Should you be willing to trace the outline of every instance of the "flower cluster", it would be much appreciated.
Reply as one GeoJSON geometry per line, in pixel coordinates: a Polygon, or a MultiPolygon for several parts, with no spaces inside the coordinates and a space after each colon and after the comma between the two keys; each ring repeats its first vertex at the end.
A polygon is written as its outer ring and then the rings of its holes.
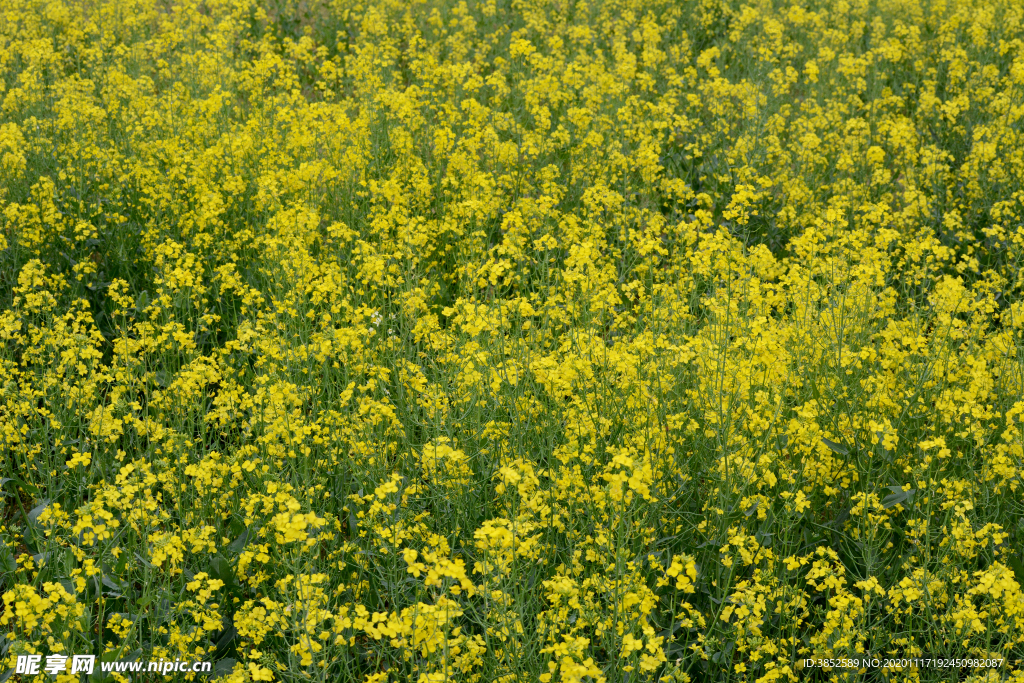
{"type": "MultiPolygon", "coordinates": [[[[209,660],[228,681],[592,683],[803,680],[799,661],[872,657],[1006,660],[999,671],[967,672],[977,680],[1024,680],[1024,364],[1024,10],[1018,0],[943,1],[665,0],[274,0],[5,0],[0,12],[0,674],[24,654],[92,654],[104,660],[209,660]]],[[[831,680],[951,680],[949,671],[817,671],[831,680]]]]}

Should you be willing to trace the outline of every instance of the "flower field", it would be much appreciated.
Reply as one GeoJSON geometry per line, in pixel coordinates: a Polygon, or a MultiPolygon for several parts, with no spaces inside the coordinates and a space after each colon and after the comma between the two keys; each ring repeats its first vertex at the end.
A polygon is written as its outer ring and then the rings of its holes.
{"type": "MultiPolygon", "coordinates": [[[[95,655],[98,661],[207,660],[223,681],[566,683],[801,681],[1024,681],[1024,4],[1019,0],[280,0],[0,0],[0,681],[79,681],[81,673],[15,672],[19,655],[95,655]]],[[[170,680],[102,671],[83,681],[170,680]]]]}

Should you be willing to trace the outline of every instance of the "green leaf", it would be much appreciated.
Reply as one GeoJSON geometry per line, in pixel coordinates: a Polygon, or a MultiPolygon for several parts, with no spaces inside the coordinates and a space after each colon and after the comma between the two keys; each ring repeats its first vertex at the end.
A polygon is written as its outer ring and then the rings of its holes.
{"type": "Polygon", "coordinates": [[[841,530],[843,524],[850,518],[851,508],[845,508],[829,525],[835,530],[841,530]]]}
{"type": "Polygon", "coordinates": [[[17,568],[16,560],[12,551],[7,546],[0,543],[0,574],[5,574],[14,573],[17,568]]]}
{"type": "Polygon", "coordinates": [[[1007,564],[1012,570],[1019,585],[1024,587],[1024,563],[1015,555],[1008,553],[1006,556],[1007,564]]]}
{"type": "MultiPolygon", "coordinates": [[[[0,478],[0,489],[9,482],[13,482],[21,489],[34,495],[38,495],[38,487],[19,478],[15,477],[7,477],[5,478],[0,478]]],[[[0,495],[9,495],[3,493],[1,490],[0,495]]]]}
{"type": "Polygon", "coordinates": [[[213,658],[218,660],[223,658],[230,650],[232,644],[237,637],[238,633],[236,628],[232,622],[228,627],[221,632],[217,638],[215,644],[215,652],[213,658]]]}
{"type": "Polygon", "coordinates": [[[94,668],[93,672],[89,677],[89,681],[92,683],[104,683],[114,680],[111,674],[107,672],[103,672],[99,662],[112,661],[117,653],[115,652],[111,652],[100,657],[94,668]]]}
{"type": "Polygon", "coordinates": [[[211,679],[220,678],[230,675],[233,671],[236,661],[234,658],[223,658],[214,665],[211,679]]]}
{"type": "Polygon", "coordinates": [[[234,554],[241,553],[245,547],[253,538],[255,534],[252,530],[245,528],[233,542],[227,546],[227,550],[234,554]]]}
{"type": "Polygon", "coordinates": [[[42,502],[32,509],[28,514],[28,523],[35,525],[39,516],[47,507],[50,501],[47,499],[43,499],[42,502]]]}
{"type": "Polygon", "coordinates": [[[38,518],[49,503],[49,499],[44,499],[41,503],[28,512],[27,518],[27,522],[23,536],[24,543],[29,549],[34,554],[38,552],[37,541],[43,538],[42,530],[38,522],[38,518]]]}
{"type": "Polygon", "coordinates": [[[210,576],[214,579],[222,581],[225,587],[229,588],[235,584],[235,577],[234,572],[226,559],[222,555],[217,555],[212,560],[210,566],[210,576]]]}
{"type": "Polygon", "coordinates": [[[910,489],[904,490],[899,486],[890,486],[889,489],[893,491],[893,493],[885,497],[882,501],[883,508],[888,509],[898,504],[901,504],[907,501],[910,496],[917,490],[915,489],[910,489]]]}
{"type": "Polygon", "coordinates": [[[103,574],[101,580],[102,584],[112,591],[105,594],[109,597],[122,597],[126,587],[116,582],[106,574],[103,574]]]}
{"type": "Polygon", "coordinates": [[[728,641],[721,651],[717,652],[712,655],[712,661],[717,664],[724,665],[731,664],[733,652],[735,648],[735,641],[728,641]]]}
{"type": "Polygon", "coordinates": [[[850,452],[849,448],[840,444],[834,442],[828,439],[823,438],[822,441],[829,449],[838,454],[843,455],[848,455],[850,452]]]}
{"type": "Polygon", "coordinates": [[[149,297],[147,291],[142,291],[138,296],[136,302],[136,310],[138,315],[141,316],[144,312],[149,303],[149,297]]]}

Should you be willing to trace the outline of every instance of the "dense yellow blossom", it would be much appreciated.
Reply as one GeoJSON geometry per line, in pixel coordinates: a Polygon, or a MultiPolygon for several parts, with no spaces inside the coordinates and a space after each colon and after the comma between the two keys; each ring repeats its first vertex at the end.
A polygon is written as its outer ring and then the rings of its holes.
{"type": "Polygon", "coordinates": [[[0,25],[0,679],[20,654],[90,654],[109,659],[212,661],[228,681],[624,683],[646,681],[1024,681],[1024,132],[1024,7],[1019,0],[376,0],[2,0],[0,25]],[[952,658],[999,665],[827,667],[806,671],[805,660],[952,658]]]}

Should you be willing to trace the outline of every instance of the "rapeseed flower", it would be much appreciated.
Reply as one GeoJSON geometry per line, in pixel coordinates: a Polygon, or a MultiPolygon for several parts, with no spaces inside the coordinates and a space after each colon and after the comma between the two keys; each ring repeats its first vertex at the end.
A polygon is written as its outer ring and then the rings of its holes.
{"type": "MultiPolygon", "coordinates": [[[[0,677],[25,654],[215,660],[228,681],[799,681],[805,660],[942,656],[1000,664],[963,672],[913,665],[918,680],[1022,680],[1022,539],[1024,260],[1024,14],[1017,0],[810,3],[715,0],[317,2],[8,0],[0,9],[0,659],[0,677]]],[[[883,680],[888,672],[827,667],[820,678],[883,680]]]]}

